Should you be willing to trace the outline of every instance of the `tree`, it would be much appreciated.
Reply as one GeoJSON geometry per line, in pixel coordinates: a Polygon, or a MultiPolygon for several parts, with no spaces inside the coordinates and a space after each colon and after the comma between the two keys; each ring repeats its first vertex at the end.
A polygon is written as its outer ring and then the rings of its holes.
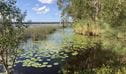
{"type": "Polygon", "coordinates": [[[22,50],[18,48],[19,44],[22,42],[23,36],[23,30],[25,27],[26,26],[22,24],[22,22],[24,19],[25,13],[22,13],[20,9],[16,7],[16,0],[0,0],[0,63],[4,65],[6,69],[8,74],[10,74],[10,69],[13,68],[16,59],[19,54],[19,52],[22,50]]]}
{"type": "Polygon", "coordinates": [[[58,3],[59,8],[62,10],[62,14],[64,15],[66,14],[73,17],[73,19],[90,19],[94,20],[98,18],[99,18],[100,21],[102,19],[106,21],[104,22],[108,22],[108,20],[112,22],[112,20],[113,22],[116,17],[116,20],[118,16],[118,19],[120,15],[120,18],[122,14],[124,18],[126,13],[125,14],[126,9],[125,11],[126,5],[125,6],[126,1],[124,0],[58,0],[57,5],[58,3]]]}
{"type": "Polygon", "coordinates": [[[126,24],[126,0],[58,0],[57,4],[58,4],[60,10],[61,8],[62,14],[63,15],[71,16],[73,18],[74,22],[79,20],[80,22],[80,20],[85,21],[90,21],[90,22],[85,24],[84,22],[83,25],[85,25],[89,24],[89,26],[96,25],[103,26],[104,23],[108,24],[109,26],[110,27],[116,30],[119,28],[117,27],[125,26],[126,24]]]}
{"type": "Polygon", "coordinates": [[[80,34],[84,34],[91,35],[93,34],[91,30],[92,30],[92,27],[91,26],[96,24],[97,19],[98,21],[98,17],[100,10],[100,5],[99,0],[58,0],[58,1],[57,5],[58,4],[60,9],[61,9],[63,17],[64,15],[67,16],[65,15],[72,17],[74,22],[77,22],[81,24],[79,27],[80,27],[80,28],[74,27],[75,31],[78,32],[79,32],[79,35],[80,34]],[[80,21],[85,21],[88,23],[80,23],[80,21]],[[85,32],[84,29],[82,26],[83,26],[87,27],[87,31],[85,28],[85,32]],[[85,33],[80,33],[81,32],[83,32],[85,33]],[[88,22],[89,21],[91,22],[88,22]],[[81,28],[81,31],[80,30],[81,28]]]}

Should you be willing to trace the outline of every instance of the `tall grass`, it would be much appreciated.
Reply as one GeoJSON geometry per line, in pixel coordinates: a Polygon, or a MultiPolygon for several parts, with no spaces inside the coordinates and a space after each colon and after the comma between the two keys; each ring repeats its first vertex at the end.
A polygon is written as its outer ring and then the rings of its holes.
{"type": "Polygon", "coordinates": [[[38,26],[36,27],[30,27],[25,30],[25,37],[28,38],[32,38],[34,40],[41,40],[46,38],[47,36],[55,31],[57,31],[55,30],[62,27],[56,26],[38,26]]]}
{"type": "Polygon", "coordinates": [[[98,35],[102,32],[100,27],[100,23],[96,23],[92,21],[87,20],[89,21],[84,20],[80,20],[80,21],[75,22],[73,27],[75,32],[82,35],[94,36],[98,35]]]}

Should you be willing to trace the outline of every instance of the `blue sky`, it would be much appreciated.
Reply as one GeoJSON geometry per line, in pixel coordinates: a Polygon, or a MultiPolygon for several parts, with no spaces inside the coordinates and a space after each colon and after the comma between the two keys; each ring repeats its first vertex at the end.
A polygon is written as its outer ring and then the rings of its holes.
{"type": "Polygon", "coordinates": [[[58,0],[17,0],[17,6],[23,11],[27,11],[27,15],[25,19],[26,21],[30,20],[38,22],[40,21],[41,22],[55,22],[60,21],[60,11],[58,10],[57,1],[58,0]]]}

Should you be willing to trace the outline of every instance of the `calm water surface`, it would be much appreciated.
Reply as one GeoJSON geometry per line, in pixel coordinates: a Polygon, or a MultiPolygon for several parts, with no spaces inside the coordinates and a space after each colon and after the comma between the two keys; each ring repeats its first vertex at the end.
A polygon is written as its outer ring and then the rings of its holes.
{"type": "MultiPolygon", "coordinates": [[[[42,52],[43,52],[42,56],[43,54],[42,58],[43,56],[43,61],[40,62],[45,62],[47,59],[51,59],[51,61],[50,60],[49,64],[53,64],[55,62],[59,62],[59,64],[57,65],[53,65],[53,66],[49,68],[46,67],[42,68],[28,67],[24,67],[23,68],[22,63],[20,63],[16,64],[15,69],[15,73],[13,74],[60,74],[57,72],[59,72],[61,67],[61,63],[55,59],[52,59],[50,58],[53,56],[55,55],[53,55],[48,57],[45,55],[52,52],[58,53],[61,49],[64,39],[67,39],[65,38],[69,39],[70,36],[73,35],[73,31],[72,28],[68,27],[63,29],[58,29],[57,31],[50,35],[48,35],[47,39],[40,41],[32,41],[32,39],[28,39],[27,42],[22,44],[21,47],[26,50],[27,50],[26,53],[29,49],[29,51],[32,49],[43,49],[42,52]]],[[[54,56],[56,57],[56,55],[54,56]]]]}

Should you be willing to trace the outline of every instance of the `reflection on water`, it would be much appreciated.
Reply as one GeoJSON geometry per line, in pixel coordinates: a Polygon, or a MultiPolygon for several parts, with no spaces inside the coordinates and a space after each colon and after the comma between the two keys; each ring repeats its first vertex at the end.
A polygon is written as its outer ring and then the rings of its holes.
{"type": "Polygon", "coordinates": [[[22,44],[21,47],[24,49],[28,49],[26,50],[37,48],[50,48],[48,49],[56,48],[60,48],[62,44],[64,39],[67,38],[73,34],[73,29],[68,27],[68,28],[63,29],[59,29],[54,33],[50,35],[49,34],[46,40],[38,41],[32,41],[32,39],[28,39],[27,42],[22,44]]]}
{"type": "MultiPolygon", "coordinates": [[[[26,43],[21,44],[21,46],[24,50],[25,48],[25,53],[23,54],[22,55],[20,58],[27,58],[27,60],[22,61],[26,63],[24,64],[22,62],[17,64],[15,68],[15,72],[17,72],[14,74],[57,74],[60,68],[59,64],[60,66],[60,64],[57,63],[60,62],[56,60],[56,57],[60,57],[59,53],[61,50],[62,45],[65,38],[69,38],[72,34],[73,36],[73,32],[72,28],[68,27],[67,28],[61,29],[59,29],[54,33],[50,35],[48,35],[47,39],[40,41],[32,41],[32,39],[28,39],[26,43]],[[37,65],[40,68],[34,68],[36,67],[33,67],[37,65]],[[27,65],[29,67],[24,66],[23,68],[22,65],[27,65]],[[47,63],[47,65],[43,65],[45,64],[47,63]],[[33,62],[28,62],[31,61],[33,62]],[[30,65],[28,64],[31,63],[30,65]]],[[[66,58],[67,56],[65,53],[63,58],[66,58]]]]}

